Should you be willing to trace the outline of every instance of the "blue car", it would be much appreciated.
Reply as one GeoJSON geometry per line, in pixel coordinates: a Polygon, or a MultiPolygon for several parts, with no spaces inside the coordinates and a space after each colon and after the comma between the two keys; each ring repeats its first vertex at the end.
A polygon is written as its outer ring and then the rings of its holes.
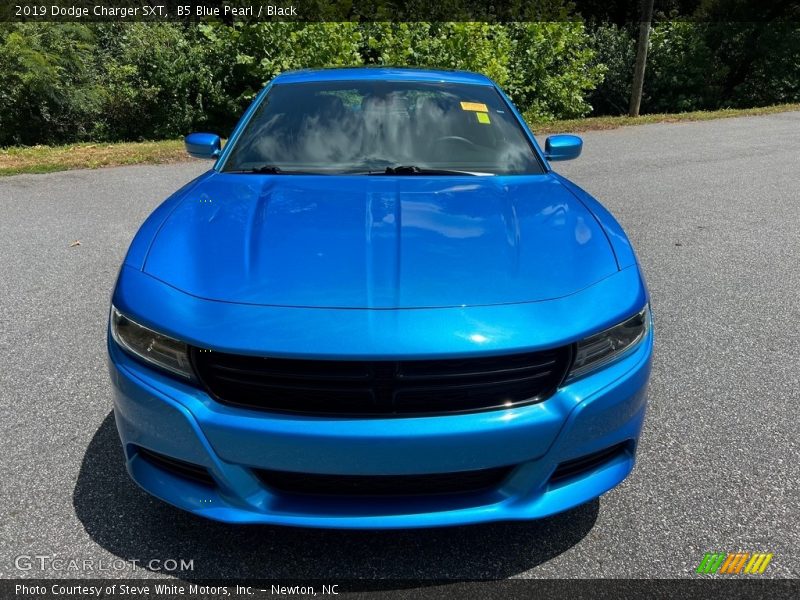
{"type": "Polygon", "coordinates": [[[631,471],[645,414],[653,339],[648,293],[629,239],[608,211],[586,192],[552,170],[550,162],[578,157],[582,140],[569,134],[549,137],[542,151],[515,107],[491,79],[465,72],[378,68],[301,71],[279,75],[257,96],[222,149],[219,136],[202,132],[185,138],[190,155],[215,159],[213,168],[173,194],[144,222],[129,248],[113,292],[108,339],[115,416],[130,475],[147,492],[190,513],[226,522],[337,528],[409,528],[542,518],[592,500],[621,482],[631,471]]]}

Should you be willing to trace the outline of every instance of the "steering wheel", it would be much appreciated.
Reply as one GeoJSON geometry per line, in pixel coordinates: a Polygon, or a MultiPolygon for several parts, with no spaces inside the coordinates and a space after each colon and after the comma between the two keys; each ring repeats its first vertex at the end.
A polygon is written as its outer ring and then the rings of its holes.
{"type": "Polygon", "coordinates": [[[473,147],[476,146],[475,142],[464,137],[453,135],[448,136],[444,136],[439,138],[434,141],[434,144],[437,144],[445,142],[454,142],[452,141],[463,143],[473,147]]]}

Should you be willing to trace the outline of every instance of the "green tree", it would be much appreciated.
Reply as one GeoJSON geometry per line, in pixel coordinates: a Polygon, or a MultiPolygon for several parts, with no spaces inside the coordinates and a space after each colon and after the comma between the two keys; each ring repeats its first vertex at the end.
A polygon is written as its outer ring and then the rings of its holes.
{"type": "Polygon", "coordinates": [[[192,29],[178,24],[161,23],[97,24],[97,35],[103,87],[102,110],[97,123],[97,134],[107,139],[153,139],[179,136],[206,121],[205,107],[213,85],[211,71],[205,59],[205,54],[192,29]]]}
{"type": "Polygon", "coordinates": [[[715,67],[721,78],[719,96],[722,105],[737,107],[761,106],[779,103],[800,102],[800,25],[797,21],[777,20],[766,22],[745,22],[725,23],[713,22],[708,25],[707,42],[714,57],[715,67]]]}
{"type": "Polygon", "coordinates": [[[583,23],[579,21],[561,21],[557,22],[521,22],[507,25],[507,32],[512,44],[508,67],[509,79],[506,88],[518,107],[533,119],[571,118],[584,116],[592,110],[586,96],[602,81],[606,66],[593,61],[595,53],[583,23]]]}
{"type": "Polygon", "coordinates": [[[589,92],[587,101],[592,107],[593,114],[604,115],[626,114],[630,100],[636,48],[635,25],[618,25],[610,23],[601,23],[590,29],[590,43],[595,53],[591,65],[604,69],[605,74],[602,82],[589,92]]]}
{"type": "Polygon", "coordinates": [[[219,23],[205,23],[198,28],[201,39],[198,43],[204,48],[206,65],[210,72],[211,85],[209,90],[211,98],[206,108],[209,115],[209,123],[224,131],[230,129],[236,119],[257,94],[270,80],[283,71],[306,68],[356,66],[363,64],[359,51],[362,41],[362,34],[356,23],[320,23],[260,22],[256,23],[236,23],[232,26],[219,23]]]}
{"type": "Polygon", "coordinates": [[[55,143],[88,137],[92,132],[94,117],[97,113],[102,90],[95,76],[95,48],[94,37],[89,27],[78,24],[25,23],[21,24],[4,24],[0,29],[0,136],[0,145],[21,144],[55,143]]]}
{"type": "Polygon", "coordinates": [[[719,80],[721,73],[707,44],[706,36],[707,24],[672,20],[655,24],[651,36],[651,50],[649,54],[644,86],[643,107],[645,112],[680,112],[716,108],[719,101],[719,80]]]}
{"type": "Polygon", "coordinates": [[[364,41],[362,52],[366,63],[393,66],[407,66],[464,70],[481,72],[502,85],[509,77],[508,69],[510,42],[504,26],[496,24],[442,22],[438,23],[418,22],[403,23],[373,23],[363,25],[364,41]]]}

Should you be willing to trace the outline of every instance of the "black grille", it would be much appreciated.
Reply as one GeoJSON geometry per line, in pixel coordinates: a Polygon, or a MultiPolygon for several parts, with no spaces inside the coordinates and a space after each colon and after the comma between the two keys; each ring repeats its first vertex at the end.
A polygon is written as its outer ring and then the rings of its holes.
{"type": "Polygon", "coordinates": [[[139,456],[151,464],[159,468],[167,471],[175,475],[209,486],[214,486],[215,482],[205,467],[166,456],[146,449],[139,446],[136,451],[139,456]]]}
{"type": "Polygon", "coordinates": [[[192,358],[196,372],[209,393],[220,402],[262,410],[296,412],[310,414],[379,415],[402,415],[463,412],[515,406],[541,401],[553,393],[564,377],[572,359],[571,346],[551,350],[502,356],[459,359],[395,361],[336,361],[283,359],[240,355],[193,349],[192,358]]]}
{"type": "Polygon", "coordinates": [[[335,496],[409,496],[474,493],[498,487],[509,475],[513,467],[496,468],[461,472],[417,475],[376,476],[332,475],[311,474],[268,470],[255,470],[256,474],[264,484],[275,490],[288,493],[335,496]]]}
{"type": "Polygon", "coordinates": [[[559,482],[579,475],[595,469],[601,465],[610,461],[617,456],[623,453],[631,451],[632,446],[632,442],[624,442],[597,452],[568,461],[561,463],[556,469],[550,479],[551,482],[559,482]]]}

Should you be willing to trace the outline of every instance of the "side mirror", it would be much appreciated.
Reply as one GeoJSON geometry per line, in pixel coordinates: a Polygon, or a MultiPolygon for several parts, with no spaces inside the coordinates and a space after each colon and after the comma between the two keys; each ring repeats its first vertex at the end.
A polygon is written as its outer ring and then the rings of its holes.
{"type": "Polygon", "coordinates": [[[185,145],[187,153],[192,157],[210,159],[219,157],[221,149],[221,140],[218,135],[210,133],[191,133],[185,137],[185,145]]]}
{"type": "Polygon", "coordinates": [[[545,142],[545,157],[550,161],[558,161],[575,159],[581,154],[583,142],[581,138],[575,135],[561,134],[548,137],[545,142]]]}

